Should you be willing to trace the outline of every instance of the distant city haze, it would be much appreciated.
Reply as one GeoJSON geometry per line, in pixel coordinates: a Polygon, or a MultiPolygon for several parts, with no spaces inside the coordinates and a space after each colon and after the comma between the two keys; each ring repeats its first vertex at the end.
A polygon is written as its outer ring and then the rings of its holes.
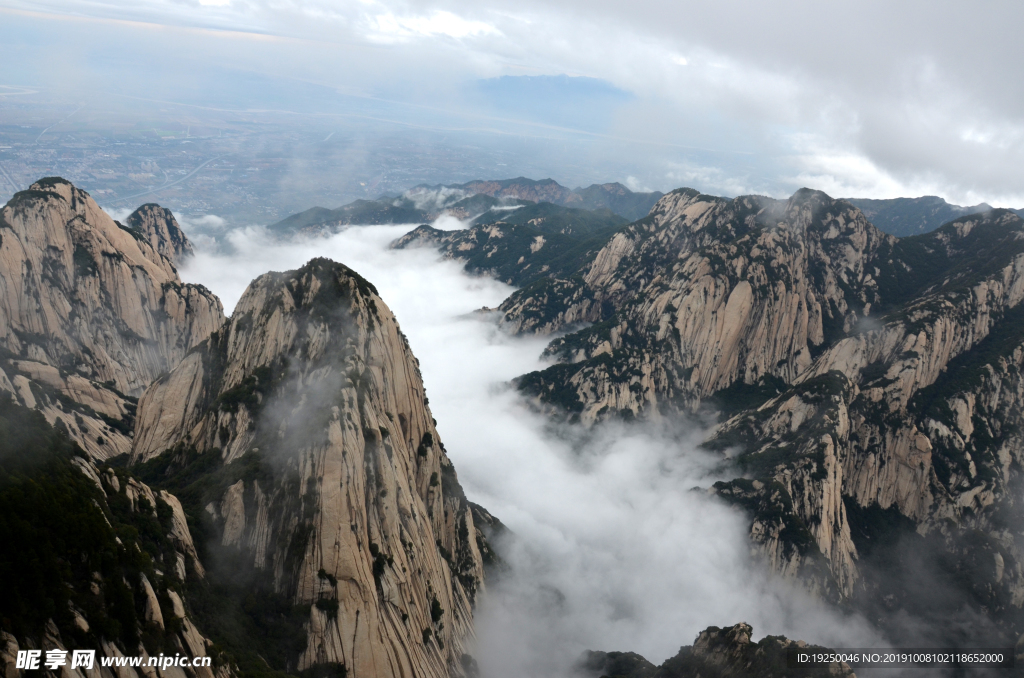
{"type": "Polygon", "coordinates": [[[113,210],[151,199],[190,215],[218,214],[235,224],[268,223],[313,206],[335,208],[354,199],[395,195],[421,183],[459,183],[475,179],[551,178],[570,188],[616,181],[641,192],[686,186],[723,196],[755,193],[784,198],[803,185],[840,197],[875,199],[934,195],[958,205],[1024,206],[1019,167],[1024,156],[1024,82],[1015,76],[1024,65],[1014,28],[1024,18],[1019,4],[999,1],[974,9],[947,2],[893,7],[879,3],[792,3],[782,7],[729,2],[709,6],[611,3],[405,2],[386,0],[337,5],[316,0],[290,4],[205,0],[198,4],[4,0],[0,6],[0,200],[45,174],[68,176],[113,210]]]}

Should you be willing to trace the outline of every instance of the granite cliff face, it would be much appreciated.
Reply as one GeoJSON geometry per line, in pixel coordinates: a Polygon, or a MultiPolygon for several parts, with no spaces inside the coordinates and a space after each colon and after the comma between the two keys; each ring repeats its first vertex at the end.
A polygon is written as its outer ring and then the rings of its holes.
{"type": "Polygon", "coordinates": [[[232,562],[252,575],[252,588],[285,598],[305,623],[306,639],[291,647],[284,663],[292,671],[325,664],[344,668],[350,676],[459,676],[472,634],[473,602],[482,589],[484,542],[430,415],[417,364],[393,316],[371,285],[345,266],[317,258],[297,271],[264,274],[252,283],[236,307],[231,320],[150,387],[140,401],[132,453],[133,467],[151,481],[178,485],[213,541],[216,560],[232,562]],[[189,482],[199,468],[205,469],[200,483],[189,482]]]}
{"type": "MultiPolygon", "coordinates": [[[[487,525],[495,519],[466,501],[429,412],[417,364],[393,316],[368,282],[342,265],[317,259],[298,271],[265,274],[253,282],[228,323],[216,298],[202,287],[182,284],[174,266],[193,251],[170,213],[154,204],[141,207],[122,226],[103,213],[88,195],[60,179],[45,179],[14,198],[0,215],[0,327],[2,346],[0,417],[0,499],[11,507],[0,520],[0,535],[29,554],[28,560],[0,557],[4,581],[25,582],[23,596],[3,600],[1,660],[5,676],[21,675],[12,664],[18,649],[100,648],[100,655],[216,652],[213,669],[171,670],[179,678],[310,669],[352,676],[450,676],[472,669],[473,606],[483,587],[483,560],[493,557],[473,514],[487,525]],[[25,565],[36,561],[66,568],[55,574],[25,565]],[[67,559],[66,548],[78,549],[83,560],[67,559]]],[[[119,668],[119,678],[131,678],[137,671],[119,668]]]]}
{"type": "MultiPolygon", "coordinates": [[[[1,659],[5,676],[21,675],[13,665],[18,649],[96,649],[99,657],[177,653],[193,657],[206,656],[213,644],[196,627],[186,589],[205,575],[179,500],[107,465],[104,460],[128,453],[137,397],[154,377],[167,370],[225,320],[219,300],[202,287],[181,284],[172,261],[192,251],[169,211],[148,205],[129,217],[129,228],[112,221],[86,193],[59,178],[43,179],[17,195],[0,212],[0,496],[5,557],[0,565],[9,595],[4,596],[1,659]]],[[[213,668],[169,669],[172,675],[213,678],[234,673],[226,660],[219,657],[213,668]]],[[[118,668],[120,678],[157,675],[154,668],[118,668]]],[[[96,668],[97,674],[113,677],[113,670],[96,668]]]]}
{"type": "Polygon", "coordinates": [[[156,204],[149,203],[138,207],[126,220],[127,227],[143,235],[153,248],[162,255],[173,262],[179,264],[189,257],[194,256],[194,251],[190,242],[180,228],[171,211],[156,204]]]}
{"type": "Polygon", "coordinates": [[[135,399],[156,376],[168,370],[225,320],[219,300],[202,286],[182,284],[169,255],[181,256],[192,249],[172,218],[156,207],[142,208],[129,218],[137,227],[122,227],[103,212],[87,194],[61,179],[44,179],[14,197],[0,212],[0,389],[13,393],[23,405],[42,411],[50,423],[59,422],[92,457],[102,459],[128,452],[135,399]]]}
{"type": "MultiPolygon", "coordinates": [[[[811,365],[813,351],[855,322],[881,300],[872,272],[863,267],[895,241],[870,226],[853,208],[827,213],[823,195],[808,194],[782,204],[753,196],[730,201],[703,197],[691,191],[679,191],[663,198],[648,217],[619,231],[580,271],[581,275],[559,281],[558,299],[551,299],[550,287],[524,288],[502,303],[507,322],[514,330],[554,332],[585,321],[596,325],[553,342],[549,351],[574,367],[568,379],[557,379],[558,398],[572,397],[561,386],[577,391],[570,404],[584,421],[593,421],[601,411],[655,412],[691,408],[707,397],[737,381],[756,383],[763,378],[791,381],[811,365]],[[619,352],[612,365],[600,356],[619,352]]],[[[529,387],[541,394],[555,383],[543,375],[529,387]]]]}
{"type": "Polygon", "coordinates": [[[903,612],[936,621],[944,615],[969,609],[1014,640],[1021,630],[1021,532],[1010,517],[1019,511],[1017,491],[1024,462],[1015,426],[1024,405],[1016,394],[1021,351],[1021,301],[1024,297],[1024,221],[1003,209],[965,216],[929,234],[900,240],[877,231],[854,206],[805,189],[784,202],[751,195],[726,201],[685,189],[666,195],[645,218],[623,228],[566,274],[529,283],[501,304],[505,324],[515,332],[568,333],[552,341],[546,352],[559,361],[553,368],[519,377],[517,386],[543,409],[585,424],[607,417],[654,418],[716,409],[724,418],[706,444],[722,452],[724,465],[743,477],[717,484],[712,491],[750,512],[752,539],[775,571],[797,578],[831,599],[855,601],[880,619],[903,612]],[[937,564],[919,571],[919,578],[948,593],[941,606],[928,609],[912,581],[894,588],[881,573],[902,568],[926,551],[937,564]]]}

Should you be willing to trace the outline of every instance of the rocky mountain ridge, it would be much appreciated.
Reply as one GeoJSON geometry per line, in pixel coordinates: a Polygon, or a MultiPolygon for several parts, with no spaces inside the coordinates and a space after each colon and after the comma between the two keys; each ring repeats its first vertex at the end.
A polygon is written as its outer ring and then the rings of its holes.
{"type": "Polygon", "coordinates": [[[177,488],[201,514],[222,551],[229,553],[242,570],[255,572],[254,583],[307,609],[308,642],[292,659],[291,669],[303,670],[315,665],[338,665],[358,676],[458,675],[471,638],[474,601],[483,587],[483,540],[430,415],[417,365],[393,316],[371,285],[345,266],[317,258],[297,271],[267,274],[254,280],[237,305],[231,321],[149,388],[139,404],[132,463],[161,469],[142,473],[158,483],[202,465],[201,490],[187,484],[177,488]]]}
{"type": "Polygon", "coordinates": [[[541,203],[520,208],[494,221],[459,230],[443,231],[427,225],[420,226],[392,243],[391,248],[428,247],[438,250],[444,258],[465,262],[464,270],[473,275],[487,275],[513,285],[523,285],[542,278],[557,277],[573,270],[592,252],[597,251],[626,221],[607,210],[590,211],[558,207],[549,203],[541,203]]]}
{"type": "MultiPolygon", "coordinates": [[[[7,331],[0,403],[0,503],[14,507],[0,518],[0,532],[27,554],[48,544],[38,561],[70,568],[56,576],[7,550],[0,564],[6,582],[26,582],[23,597],[1,601],[3,675],[19,676],[13,662],[18,649],[100,648],[100,657],[177,651],[192,656],[216,653],[214,669],[170,670],[181,678],[310,671],[319,675],[459,676],[471,669],[472,609],[483,588],[484,562],[494,556],[474,516],[488,529],[496,520],[466,500],[429,412],[416,361],[391,314],[370,283],[340,264],[317,259],[298,271],[266,274],[254,281],[227,322],[217,298],[201,287],[181,284],[173,265],[192,250],[168,211],[144,205],[122,226],[103,214],[88,195],[61,179],[47,179],[12,200],[2,213],[0,286],[7,331]],[[117,426],[116,442],[94,437],[94,418],[104,425],[104,438],[117,426]],[[113,393],[111,414],[92,406],[113,393]],[[25,493],[40,487],[53,494],[28,501],[25,493]],[[62,549],[77,543],[83,565],[62,549]],[[64,541],[40,540],[51,533],[64,541]]],[[[137,670],[121,667],[118,678],[134,678],[137,670]]]]}
{"type": "Polygon", "coordinates": [[[194,256],[194,250],[191,243],[181,229],[173,215],[169,210],[153,203],[148,203],[141,206],[126,218],[127,227],[142,235],[153,247],[159,253],[176,264],[180,264],[189,257],[194,256]]]}
{"type": "MultiPolygon", "coordinates": [[[[927,235],[898,239],[878,231],[855,206],[802,189],[786,202],[751,195],[727,201],[682,188],[663,197],[647,217],[621,229],[603,246],[561,277],[538,279],[515,292],[500,306],[506,326],[515,332],[560,333],[546,351],[560,363],[517,379],[518,388],[550,413],[586,423],[609,417],[658,418],[717,408],[728,416],[705,444],[723,453],[723,464],[743,477],[715,485],[714,493],[750,512],[752,538],[773,570],[799,579],[831,599],[864,605],[882,618],[905,613],[925,618],[924,628],[952,610],[970,611],[1007,638],[1019,636],[1024,598],[1019,534],[1007,517],[1017,511],[1014,491],[1024,462],[1014,426],[1021,403],[1015,394],[1021,344],[1014,331],[1024,290],[1024,221],[1007,209],[965,216],[927,235]],[[927,576],[950,592],[939,614],[908,592],[888,592],[880,563],[913,559],[910,553],[925,550],[935,556],[927,576]]],[[[943,638],[962,637],[964,628],[930,629],[943,638]]]]}
{"type": "Polygon", "coordinates": [[[316,207],[288,217],[268,227],[271,232],[283,235],[317,235],[334,232],[348,225],[358,224],[365,225],[415,223],[429,223],[444,215],[478,224],[499,221],[510,208],[542,204],[595,212],[605,211],[621,217],[623,224],[644,215],[660,197],[661,193],[635,193],[618,183],[598,185],[570,190],[551,180],[535,181],[521,177],[502,181],[476,181],[455,185],[417,186],[396,197],[385,196],[375,200],[358,200],[333,210],[316,207]]]}
{"type": "Polygon", "coordinates": [[[183,257],[192,249],[169,213],[145,206],[127,219],[137,227],[125,227],[113,221],[87,194],[58,177],[38,181],[29,190],[16,194],[0,214],[0,389],[15,394],[21,404],[42,411],[50,423],[58,422],[91,455],[99,460],[128,452],[135,400],[154,377],[167,370],[224,321],[221,302],[202,286],[181,283],[170,254],[183,257]]]}
{"type": "MultiPolygon", "coordinates": [[[[53,445],[52,467],[11,467],[12,452],[0,453],[0,502],[30,507],[23,524],[38,525],[47,505],[70,507],[68,525],[97,536],[104,549],[83,550],[89,568],[51,556],[77,591],[40,617],[2,615],[5,675],[17,648],[101,646],[107,654],[170,651],[217,654],[217,674],[309,671],[341,675],[472,675],[472,615],[491,551],[484,534],[493,518],[466,500],[432,419],[417,365],[394,318],[370,283],[340,264],[324,260],[254,280],[229,321],[208,291],[180,284],[173,264],[192,249],[167,212],[146,205],[123,227],[100,213],[88,196],[61,180],[43,180],[2,211],[0,282],[12,327],[58,328],[49,336],[20,329],[9,332],[2,367],[15,400],[0,398],[1,442],[15,439],[24,420],[39,428],[30,449],[53,445]],[[72,503],[19,501],[34,482],[72,503]],[[121,436],[113,449],[91,437],[94,419],[121,436]],[[116,417],[91,406],[106,393],[117,399],[116,417]],[[132,449],[129,469],[107,463],[123,446],[132,449]],[[76,374],[100,395],[72,389],[76,374]],[[99,382],[108,369],[126,380],[99,382]]],[[[543,220],[416,234],[456,259],[483,255],[478,272],[516,278],[525,286],[502,305],[505,325],[519,332],[562,333],[548,348],[562,363],[518,380],[519,388],[554,414],[579,419],[669,417],[715,406],[726,414],[706,443],[738,477],[709,489],[751,515],[751,537],[770,566],[892,630],[915,629],[914,641],[968,643],[982,635],[1014,644],[1024,602],[1019,503],[1024,299],[1024,227],[1014,214],[998,210],[957,220],[928,236],[900,240],[879,232],[853,206],[807,190],[784,202],[750,195],[731,201],[681,189],[668,195],[641,221],[584,232],[543,220]]],[[[632,661],[641,675],[769,675],[787,640],[753,642],[745,625],[704,631],[692,648],[659,668],[632,661]]],[[[13,573],[19,562],[0,558],[0,568],[13,573]]]]}

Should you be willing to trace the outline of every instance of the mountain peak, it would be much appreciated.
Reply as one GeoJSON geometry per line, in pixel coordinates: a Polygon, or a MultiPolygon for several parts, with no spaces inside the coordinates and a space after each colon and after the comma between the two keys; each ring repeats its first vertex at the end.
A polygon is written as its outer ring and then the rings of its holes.
{"type": "Polygon", "coordinates": [[[170,261],[139,231],[119,226],[87,194],[62,178],[51,177],[35,182],[29,190],[16,194],[0,213],[4,231],[0,246],[0,335],[0,346],[12,359],[1,366],[0,386],[10,383],[21,404],[42,411],[51,425],[60,419],[74,439],[93,457],[104,458],[126,452],[134,407],[131,401],[156,376],[172,367],[190,348],[204,339],[225,320],[220,302],[205,288],[183,284],[170,261]]]}
{"type": "MultiPolygon", "coordinates": [[[[304,611],[310,631],[304,645],[294,647],[289,662],[302,668],[329,662],[343,664],[349,675],[446,677],[470,647],[474,599],[483,586],[482,538],[429,410],[418,365],[394,317],[371,284],[345,265],[317,257],[296,270],[264,274],[249,284],[228,324],[147,390],[140,402],[132,460],[188,475],[194,464],[221,463],[226,481],[218,485],[200,481],[181,493],[194,501],[193,510],[209,515],[216,542],[267,575],[261,593],[282,592],[304,611]]],[[[236,573],[213,564],[208,576],[232,578],[236,573]]]]}
{"type": "Polygon", "coordinates": [[[148,203],[141,206],[125,219],[127,226],[137,231],[160,253],[173,262],[180,264],[187,258],[195,254],[191,243],[180,227],[171,211],[153,203],[148,203]]]}

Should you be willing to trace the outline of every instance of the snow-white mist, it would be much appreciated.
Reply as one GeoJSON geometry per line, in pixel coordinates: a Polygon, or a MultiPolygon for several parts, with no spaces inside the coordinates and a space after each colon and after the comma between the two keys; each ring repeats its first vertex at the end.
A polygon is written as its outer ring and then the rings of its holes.
{"type": "Polygon", "coordinates": [[[478,646],[474,654],[487,678],[565,676],[584,649],[637,651],[657,664],[692,642],[698,632],[711,625],[752,624],[757,638],[774,633],[832,646],[871,646],[878,640],[863,621],[844,617],[764,572],[764,566],[752,558],[745,517],[704,492],[716,478],[709,474],[715,460],[697,447],[704,432],[691,421],[662,426],[607,424],[592,430],[553,424],[527,408],[507,383],[516,376],[545,367],[539,358],[546,339],[510,337],[477,308],[497,306],[514,288],[489,279],[468,277],[457,262],[443,261],[429,249],[389,250],[387,245],[413,226],[352,227],[334,236],[281,244],[256,227],[227,233],[227,247],[202,249],[180,272],[184,281],[202,283],[219,295],[229,314],[251,280],[266,271],[295,269],[319,255],[348,265],[374,284],[399,321],[419,361],[433,416],[468,497],[498,517],[516,536],[497,545],[510,570],[488,588],[477,609],[478,646]]]}

